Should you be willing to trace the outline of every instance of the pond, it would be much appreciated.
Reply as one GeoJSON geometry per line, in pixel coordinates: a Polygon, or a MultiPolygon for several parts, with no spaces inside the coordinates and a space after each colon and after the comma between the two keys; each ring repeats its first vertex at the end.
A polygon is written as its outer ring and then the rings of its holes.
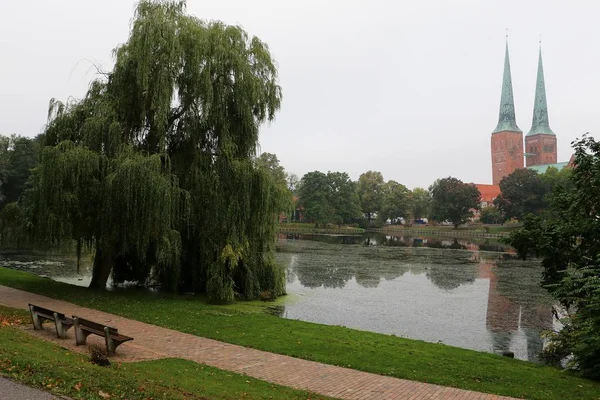
{"type": "Polygon", "coordinates": [[[273,311],[281,317],[354,328],[488,352],[512,351],[517,358],[536,362],[545,343],[539,334],[544,330],[555,328],[552,309],[555,301],[540,287],[541,269],[538,261],[524,261],[517,259],[512,251],[499,243],[476,243],[470,240],[389,236],[378,234],[367,234],[358,236],[280,235],[277,248],[277,260],[287,269],[287,290],[292,299],[273,311]]]}
{"type": "MultiPolygon", "coordinates": [[[[279,235],[275,259],[286,268],[288,298],[283,305],[271,308],[271,312],[280,317],[347,327],[416,339],[481,351],[493,352],[512,351],[517,358],[536,362],[544,344],[540,332],[557,327],[551,311],[555,301],[540,287],[541,269],[539,262],[518,260],[509,248],[497,242],[476,242],[471,240],[392,236],[370,234],[347,236],[325,235],[279,235]]],[[[0,265],[34,273],[66,283],[87,286],[91,278],[91,255],[83,256],[80,272],[76,272],[74,256],[2,255],[0,265]]]]}

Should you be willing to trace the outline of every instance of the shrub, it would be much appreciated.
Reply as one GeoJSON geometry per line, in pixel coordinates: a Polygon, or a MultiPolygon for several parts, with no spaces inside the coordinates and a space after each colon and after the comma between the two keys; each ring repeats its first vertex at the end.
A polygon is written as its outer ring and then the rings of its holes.
{"type": "Polygon", "coordinates": [[[88,344],[88,349],[90,353],[90,361],[94,364],[101,366],[106,366],[111,365],[105,348],[97,344],[88,344]]]}

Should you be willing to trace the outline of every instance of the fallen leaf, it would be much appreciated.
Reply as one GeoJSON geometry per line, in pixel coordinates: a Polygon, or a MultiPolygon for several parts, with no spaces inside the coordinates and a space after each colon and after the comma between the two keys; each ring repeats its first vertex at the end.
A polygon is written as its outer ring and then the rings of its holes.
{"type": "Polygon", "coordinates": [[[110,394],[106,393],[101,390],[98,393],[99,396],[105,399],[109,399],[111,398],[110,394]]]}

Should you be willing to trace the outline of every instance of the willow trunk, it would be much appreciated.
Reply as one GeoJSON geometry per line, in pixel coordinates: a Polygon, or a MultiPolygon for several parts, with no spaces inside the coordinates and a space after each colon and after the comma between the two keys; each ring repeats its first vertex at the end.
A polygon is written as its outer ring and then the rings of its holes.
{"type": "Polygon", "coordinates": [[[109,252],[108,252],[97,247],[96,252],[94,259],[92,275],[92,279],[89,287],[97,289],[105,289],[109,277],[113,267],[114,261],[109,252]]]}

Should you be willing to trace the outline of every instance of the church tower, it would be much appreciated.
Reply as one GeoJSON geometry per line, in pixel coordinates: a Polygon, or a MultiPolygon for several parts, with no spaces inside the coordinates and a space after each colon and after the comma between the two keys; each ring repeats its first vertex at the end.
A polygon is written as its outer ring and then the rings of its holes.
{"type": "Polygon", "coordinates": [[[518,168],[524,168],[523,152],[523,133],[518,127],[516,123],[511,74],[508,47],[508,41],[506,45],[502,89],[498,124],[492,134],[491,141],[492,169],[493,184],[498,185],[504,176],[508,175],[518,168]]]}
{"type": "Polygon", "coordinates": [[[541,47],[540,43],[536,86],[532,126],[525,138],[526,164],[528,167],[543,164],[553,164],[557,163],[557,139],[555,134],[549,126],[548,114],[543,69],[541,47]]]}

